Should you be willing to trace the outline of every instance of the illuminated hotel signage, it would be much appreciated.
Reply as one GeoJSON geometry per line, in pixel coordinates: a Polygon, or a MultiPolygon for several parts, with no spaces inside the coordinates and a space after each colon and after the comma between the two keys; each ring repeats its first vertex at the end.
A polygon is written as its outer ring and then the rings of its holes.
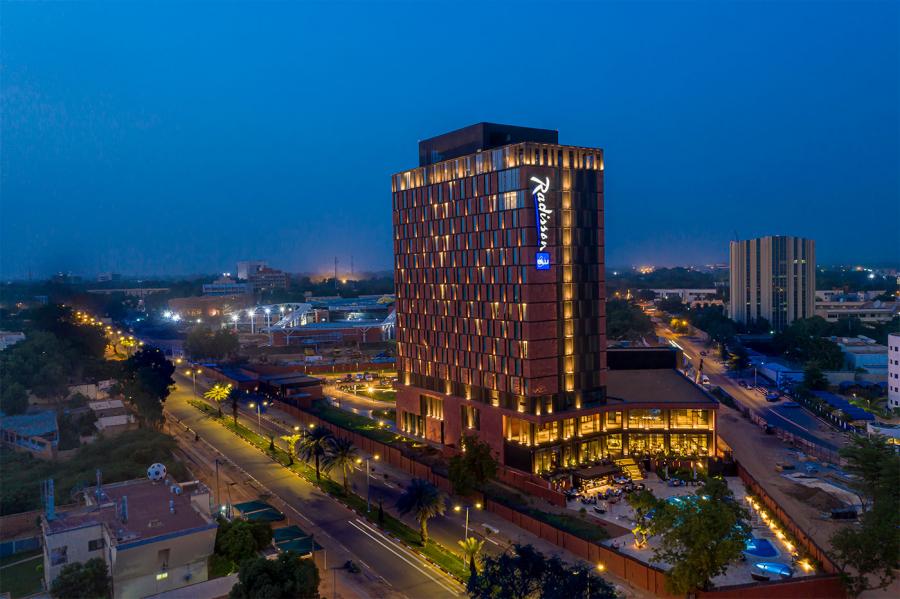
{"type": "Polygon", "coordinates": [[[552,212],[546,205],[545,194],[549,191],[550,180],[548,176],[543,180],[533,176],[530,180],[536,184],[533,190],[533,196],[535,209],[536,223],[536,228],[538,243],[538,251],[536,254],[536,270],[550,270],[550,254],[546,250],[549,237],[549,223],[552,212]]]}

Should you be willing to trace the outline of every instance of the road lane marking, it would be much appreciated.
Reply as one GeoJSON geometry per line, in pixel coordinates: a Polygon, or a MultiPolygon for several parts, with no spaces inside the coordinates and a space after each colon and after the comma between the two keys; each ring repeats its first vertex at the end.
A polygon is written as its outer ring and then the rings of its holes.
{"type": "MultiPolygon", "coordinates": [[[[348,521],[349,524],[364,534],[402,560],[424,575],[438,585],[454,595],[458,595],[458,592],[430,574],[430,573],[422,569],[402,554],[393,549],[398,549],[404,553],[407,552],[403,548],[377,531],[370,529],[379,537],[385,541],[384,543],[368,531],[369,527],[365,525],[358,519],[354,521],[348,521]]],[[[408,557],[413,557],[413,559],[422,559],[417,557],[407,553],[408,557]]]]}

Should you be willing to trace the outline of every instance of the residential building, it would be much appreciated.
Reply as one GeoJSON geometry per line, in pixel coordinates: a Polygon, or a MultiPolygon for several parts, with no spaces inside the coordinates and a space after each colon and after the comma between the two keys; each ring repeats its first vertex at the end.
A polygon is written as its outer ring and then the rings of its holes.
{"type": "Polygon", "coordinates": [[[252,284],[238,282],[228,277],[223,276],[211,283],[202,285],[202,292],[204,296],[230,296],[243,295],[252,293],[253,289],[252,284]]]}
{"type": "MultiPolygon", "coordinates": [[[[463,435],[474,434],[489,444],[504,465],[528,472],[545,473],[565,464],[589,462],[602,456],[644,452],[668,441],[649,432],[659,417],[668,419],[666,401],[628,375],[608,375],[606,361],[603,225],[603,154],[601,149],[559,145],[557,131],[482,123],[419,142],[420,166],[392,176],[398,369],[397,422],[403,432],[459,449],[463,435]],[[619,432],[629,426],[625,401],[633,401],[635,410],[652,410],[653,425],[643,428],[644,416],[635,412],[633,442],[619,432]],[[617,396],[607,388],[615,380],[617,396]]],[[[679,393],[693,385],[674,371],[674,361],[665,375],[646,377],[679,393]]],[[[703,409],[710,410],[716,402],[705,400],[703,409]]],[[[704,453],[715,444],[707,437],[704,453]]]]}
{"type": "Polygon", "coordinates": [[[856,337],[834,337],[830,339],[839,346],[844,354],[845,368],[852,371],[863,369],[870,374],[886,374],[888,367],[888,347],[877,343],[874,339],[860,335],[856,337]]]}
{"type": "Polygon", "coordinates": [[[20,342],[25,340],[26,336],[24,332],[18,332],[0,331],[0,352],[20,342]]]}
{"type": "Polygon", "coordinates": [[[59,439],[59,432],[56,414],[52,409],[47,411],[9,416],[3,416],[0,420],[0,439],[5,446],[17,451],[29,453],[36,457],[47,459],[55,458],[59,439]]]}
{"type": "Polygon", "coordinates": [[[730,317],[736,321],[746,323],[762,319],[768,321],[773,330],[781,331],[795,320],[813,316],[815,305],[815,244],[813,240],[789,236],[769,236],[741,241],[732,241],[730,245],[730,317]]]}
{"type": "Polygon", "coordinates": [[[211,513],[209,490],[199,482],[177,483],[170,481],[133,480],[126,482],[89,488],[83,492],[84,505],[56,514],[51,502],[41,521],[44,556],[44,578],[48,589],[65,565],[97,558],[104,559],[111,574],[114,599],[140,598],[202,582],[208,579],[208,560],[214,549],[217,524],[211,513]]]}
{"type": "Polygon", "coordinates": [[[287,289],[290,279],[288,274],[282,271],[264,266],[254,272],[250,273],[247,280],[251,284],[254,291],[258,291],[280,289],[287,289]]]}
{"type": "Polygon", "coordinates": [[[268,266],[267,261],[257,260],[251,260],[247,261],[237,261],[237,276],[238,280],[248,280],[251,274],[255,273],[259,270],[268,266]]]}
{"type": "Polygon", "coordinates": [[[886,290],[867,290],[850,292],[844,289],[830,289],[830,290],[816,289],[816,302],[858,301],[862,302],[873,300],[886,293],[886,290]]]}
{"type": "Polygon", "coordinates": [[[88,406],[94,413],[97,419],[95,423],[95,427],[99,433],[109,436],[114,436],[126,431],[138,428],[138,424],[134,416],[125,406],[122,400],[114,399],[113,400],[97,401],[89,402],[88,406]]]}
{"type": "Polygon", "coordinates": [[[120,273],[106,272],[102,272],[97,275],[96,282],[107,282],[120,281],[122,277],[120,273]]]}
{"type": "Polygon", "coordinates": [[[838,299],[836,300],[817,300],[815,304],[815,315],[821,317],[830,322],[836,322],[842,319],[856,319],[864,323],[881,324],[889,322],[894,318],[900,316],[900,302],[887,302],[878,300],[872,301],[857,301],[838,299]]]}
{"type": "Polygon", "coordinates": [[[900,334],[893,333],[888,336],[888,407],[894,409],[900,409],[900,334]]]}

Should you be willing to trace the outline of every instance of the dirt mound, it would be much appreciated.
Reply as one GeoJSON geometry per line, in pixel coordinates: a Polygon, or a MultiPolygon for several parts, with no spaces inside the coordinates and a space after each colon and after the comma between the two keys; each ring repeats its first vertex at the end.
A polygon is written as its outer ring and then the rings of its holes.
{"type": "Polygon", "coordinates": [[[821,511],[830,511],[833,509],[845,507],[843,502],[826,492],[818,488],[799,485],[791,485],[782,491],[809,506],[821,511]]]}

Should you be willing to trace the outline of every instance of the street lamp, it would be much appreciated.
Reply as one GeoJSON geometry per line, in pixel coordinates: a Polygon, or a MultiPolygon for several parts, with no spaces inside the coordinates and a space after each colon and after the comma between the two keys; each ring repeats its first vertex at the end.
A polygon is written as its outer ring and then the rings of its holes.
{"type": "MultiPolygon", "coordinates": [[[[367,513],[370,511],[370,458],[365,458],[366,474],[366,482],[367,480],[366,489],[367,513]]],[[[381,457],[375,453],[371,459],[378,461],[381,457]]],[[[362,457],[357,459],[357,464],[361,464],[363,461],[362,457]]]]}
{"type": "Polygon", "coordinates": [[[250,319],[251,327],[251,334],[255,334],[254,315],[254,311],[250,310],[247,311],[247,312],[250,319]]]}
{"type": "Polygon", "coordinates": [[[190,369],[185,373],[192,376],[192,382],[193,394],[196,398],[197,395],[196,388],[196,375],[202,374],[202,369],[196,369],[192,370],[190,369]]]}
{"type": "MultiPolygon", "coordinates": [[[[469,514],[470,506],[466,505],[465,508],[465,532],[464,541],[468,538],[469,522],[469,514]]],[[[457,505],[454,507],[454,511],[459,512],[463,510],[463,506],[457,505]]],[[[482,505],[479,501],[473,506],[477,509],[481,509],[482,505]]]]}
{"type": "Polygon", "coordinates": [[[258,434],[261,435],[261,407],[267,406],[270,404],[265,401],[260,402],[251,402],[249,405],[250,408],[256,408],[257,413],[258,417],[258,434]]]}
{"type": "Polygon", "coordinates": [[[268,342],[269,346],[272,346],[273,342],[272,338],[271,323],[270,318],[271,310],[268,306],[264,310],[266,317],[266,321],[269,341],[268,342]]]}

